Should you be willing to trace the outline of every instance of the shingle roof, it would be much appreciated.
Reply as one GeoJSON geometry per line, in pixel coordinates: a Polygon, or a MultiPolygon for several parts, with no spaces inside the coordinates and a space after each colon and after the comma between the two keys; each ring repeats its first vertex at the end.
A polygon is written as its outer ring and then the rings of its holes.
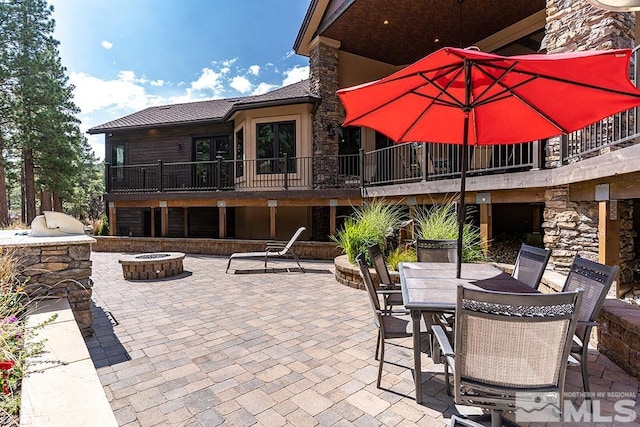
{"type": "Polygon", "coordinates": [[[194,123],[199,122],[226,121],[235,110],[257,108],[264,106],[293,104],[303,102],[319,102],[319,97],[311,92],[308,79],[260,95],[177,104],[151,107],[88,129],[89,134],[99,134],[114,130],[194,123]]]}

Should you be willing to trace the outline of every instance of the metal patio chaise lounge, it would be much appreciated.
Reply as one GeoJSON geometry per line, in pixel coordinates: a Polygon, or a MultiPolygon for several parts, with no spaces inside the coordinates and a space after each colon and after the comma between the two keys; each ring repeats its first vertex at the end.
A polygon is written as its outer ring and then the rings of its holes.
{"type": "Polygon", "coordinates": [[[305,270],[300,264],[298,256],[294,253],[293,246],[300,235],[306,228],[304,227],[300,227],[286,244],[275,242],[267,242],[264,252],[239,252],[231,254],[229,258],[225,273],[229,273],[228,272],[232,259],[247,258],[264,259],[264,269],[267,270],[267,263],[269,258],[282,258],[291,255],[295,260],[303,274],[305,270]]]}

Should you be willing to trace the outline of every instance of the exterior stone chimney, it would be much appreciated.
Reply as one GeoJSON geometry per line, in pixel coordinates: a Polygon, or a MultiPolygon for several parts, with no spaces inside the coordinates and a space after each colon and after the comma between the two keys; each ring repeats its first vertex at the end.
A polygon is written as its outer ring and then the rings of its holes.
{"type": "Polygon", "coordinates": [[[338,132],[341,122],[339,110],[340,101],[335,93],[339,88],[338,50],[341,42],[323,37],[315,37],[310,46],[310,89],[321,98],[321,102],[313,114],[313,171],[315,188],[325,188],[338,179],[338,165],[337,156],[339,152],[338,139],[338,132]]]}

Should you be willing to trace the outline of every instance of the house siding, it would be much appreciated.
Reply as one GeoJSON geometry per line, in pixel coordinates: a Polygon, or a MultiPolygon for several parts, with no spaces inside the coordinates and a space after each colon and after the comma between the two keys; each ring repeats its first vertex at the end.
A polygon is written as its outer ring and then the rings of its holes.
{"type": "Polygon", "coordinates": [[[106,156],[107,162],[111,162],[111,145],[119,143],[126,143],[126,164],[143,164],[154,163],[160,160],[173,162],[192,161],[192,138],[225,135],[232,139],[233,122],[225,123],[208,124],[173,127],[162,127],[149,129],[113,132],[112,136],[106,135],[106,156]]]}

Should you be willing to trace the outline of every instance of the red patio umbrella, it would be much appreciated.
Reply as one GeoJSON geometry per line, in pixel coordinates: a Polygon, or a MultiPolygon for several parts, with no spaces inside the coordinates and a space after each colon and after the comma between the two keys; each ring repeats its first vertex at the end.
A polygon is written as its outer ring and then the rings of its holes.
{"type": "Polygon", "coordinates": [[[628,78],[631,50],[590,51],[561,54],[541,54],[506,57],[467,49],[443,48],[407,67],[380,80],[337,91],[347,113],[344,125],[365,126],[381,132],[396,142],[429,142],[462,144],[461,192],[458,216],[459,228],[457,277],[460,277],[460,266],[462,255],[462,233],[465,217],[464,203],[468,145],[488,145],[521,143],[572,132],[618,112],[640,105],[640,92],[628,78]]]}

